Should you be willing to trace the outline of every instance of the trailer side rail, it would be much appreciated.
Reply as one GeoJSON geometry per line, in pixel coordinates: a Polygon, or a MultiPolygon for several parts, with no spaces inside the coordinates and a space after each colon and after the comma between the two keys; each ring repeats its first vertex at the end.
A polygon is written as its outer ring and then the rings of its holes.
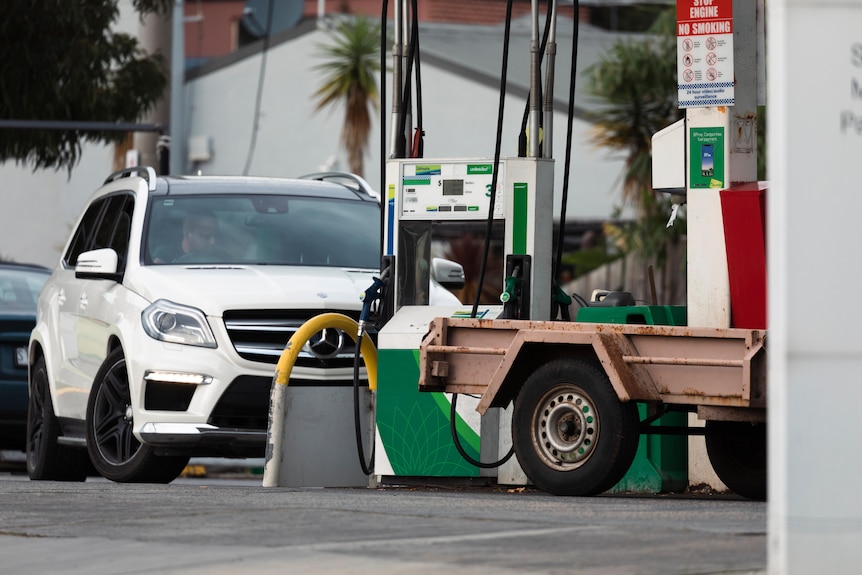
{"type": "Polygon", "coordinates": [[[621,401],[640,401],[736,408],[751,407],[766,408],[765,367],[766,353],[765,330],[695,328],[687,327],[514,320],[489,320],[439,317],[434,319],[420,349],[420,390],[482,394],[477,410],[483,414],[489,407],[504,407],[518,391],[520,374],[528,373],[552,354],[578,354],[600,362],[621,401]]]}

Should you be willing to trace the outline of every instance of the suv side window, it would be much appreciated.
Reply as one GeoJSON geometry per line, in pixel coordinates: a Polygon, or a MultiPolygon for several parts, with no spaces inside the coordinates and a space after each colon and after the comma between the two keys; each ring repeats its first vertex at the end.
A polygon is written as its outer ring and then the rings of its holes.
{"type": "Polygon", "coordinates": [[[134,197],[129,194],[117,194],[95,201],[87,210],[75,234],[74,239],[64,259],[65,263],[70,266],[75,266],[78,257],[82,252],[102,248],[112,248],[118,253],[118,272],[123,272],[127,256],[131,224],[131,218],[134,206],[134,197]]]}
{"type": "Polygon", "coordinates": [[[68,266],[73,268],[76,263],[79,255],[90,248],[99,218],[103,208],[107,200],[104,198],[93,202],[86,211],[78,227],[75,231],[72,241],[64,257],[64,263],[68,266]]]}
{"type": "Polygon", "coordinates": [[[96,235],[96,241],[92,249],[96,249],[106,247],[114,249],[118,255],[118,261],[117,272],[123,272],[126,264],[131,225],[131,219],[134,206],[134,197],[129,194],[123,194],[110,197],[96,235]]]}

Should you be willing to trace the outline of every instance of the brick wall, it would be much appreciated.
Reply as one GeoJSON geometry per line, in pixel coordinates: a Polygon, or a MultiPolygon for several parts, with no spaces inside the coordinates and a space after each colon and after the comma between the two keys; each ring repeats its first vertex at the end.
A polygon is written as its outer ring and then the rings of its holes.
{"type": "MultiPolygon", "coordinates": [[[[482,24],[486,25],[504,23],[507,4],[506,0],[418,0],[418,10],[420,21],[446,23],[482,24]]],[[[326,0],[325,7],[327,13],[345,12],[379,18],[382,8],[382,0],[326,0]]],[[[529,14],[531,9],[531,0],[514,0],[512,16],[516,18],[529,14]]],[[[319,0],[306,0],[305,11],[306,16],[313,16],[317,14],[319,0]]],[[[571,18],[573,14],[573,6],[558,6],[558,15],[571,18]]],[[[395,0],[390,0],[388,14],[391,19],[394,9],[395,0]]],[[[539,8],[541,18],[545,14],[547,3],[541,2],[539,8]]],[[[582,17],[585,9],[581,8],[582,17]]]]}

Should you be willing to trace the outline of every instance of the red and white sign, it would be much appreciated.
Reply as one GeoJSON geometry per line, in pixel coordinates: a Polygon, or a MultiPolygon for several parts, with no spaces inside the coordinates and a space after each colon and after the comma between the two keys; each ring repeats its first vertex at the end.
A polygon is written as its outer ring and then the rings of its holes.
{"type": "Polygon", "coordinates": [[[733,35],[732,0],[677,0],[678,85],[678,108],[732,106],[734,102],[733,35]]]}

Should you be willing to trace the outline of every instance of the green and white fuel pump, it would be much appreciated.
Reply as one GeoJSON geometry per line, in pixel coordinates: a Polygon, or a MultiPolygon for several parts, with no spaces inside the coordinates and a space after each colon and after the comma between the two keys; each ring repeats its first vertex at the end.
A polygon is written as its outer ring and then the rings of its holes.
{"type": "MultiPolygon", "coordinates": [[[[516,461],[507,459],[511,444],[510,413],[495,408],[480,418],[473,397],[462,397],[454,410],[450,394],[418,392],[420,344],[433,317],[449,316],[551,320],[553,284],[553,230],[554,162],[552,158],[553,80],[555,45],[556,2],[549,3],[548,24],[543,42],[539,42],[538,1],[532,1],[532,24],[530,96],[519,157],[500,158],[501,129],[498,124],[496,155],[493,159],[423,159],[421,105],[418,75],[416,2],[395,1],[394,23],[392,119],[389,158],[385,165],[384,268],[388,268],[386,308],[392,313],[378,333],[379,374],[376,401],[375,475],[384,476],[470,477],[496,474],[498,483],[522,484],[527,481],[516,461]],[[449,307],[431,306],[433,248],[441,239],[441,231],[486,221],[486,242],[490,242],[492,225],[503,228],[502,256],[505,266],[503,277],[468,278],[500,287],[501,303],[480,306],[479,299],[449,307]],[[412,114],[410,73],[416,61],[416,118],[412,114]],[[541,53],[547,45],[547,73],[544,89],[541,84],[541,53]],[[413,27],[408,39],[407,12],[412,12],[413,27]],[[411,133],[414,118],[417,132],[411,133]],[[541,146],[542,133],[548,140],[541,146]]],[[[505,91],[509,22],[507,18],[501,91],[505,91]]],[[[502,121],[502,98],[499,113],[502,121]]]]}
{"type": "MultiPolygon", "coordinates": [[[[379,372],[376,411],[375,473],[380,476],[445,477],[471,477],[495,474],[499,471],[481,469],[466,460],[455,445],[451,431],[451,395],[418,391],[419,346],[433,317],[472,315],[469,304],[449,307],[429,306],[433,245],[441,239],[434,232],[465,223],[485,222],[493,209],[493,217],[504,229],[503,249],[510,264],[507,275],[519,274],[519,313],[522,318],[550,319],[551,292],[553,160],[538,158],[507,158],[499,160],[493,203],[494,159],[400,159],[387,162],[385,244],[390,263],[389,282],[395,312],[378,334],[379,372]]],[[[473,399],[467,396],[458,403],[455,427],[460,445],[472,459],[484,462],[497,461],[511,446],[508,418],[497,409],[480,418],[473,399]]],[[[475,317],[486,319],[503,317],[504,305],[481,305],[475,317]]],[[[520,470],[514,462],[500,469],[512,478],[500,482],[521,483],[520,470]]],[[[489,278],[504,294],[504,277],[489,278]]]]}

